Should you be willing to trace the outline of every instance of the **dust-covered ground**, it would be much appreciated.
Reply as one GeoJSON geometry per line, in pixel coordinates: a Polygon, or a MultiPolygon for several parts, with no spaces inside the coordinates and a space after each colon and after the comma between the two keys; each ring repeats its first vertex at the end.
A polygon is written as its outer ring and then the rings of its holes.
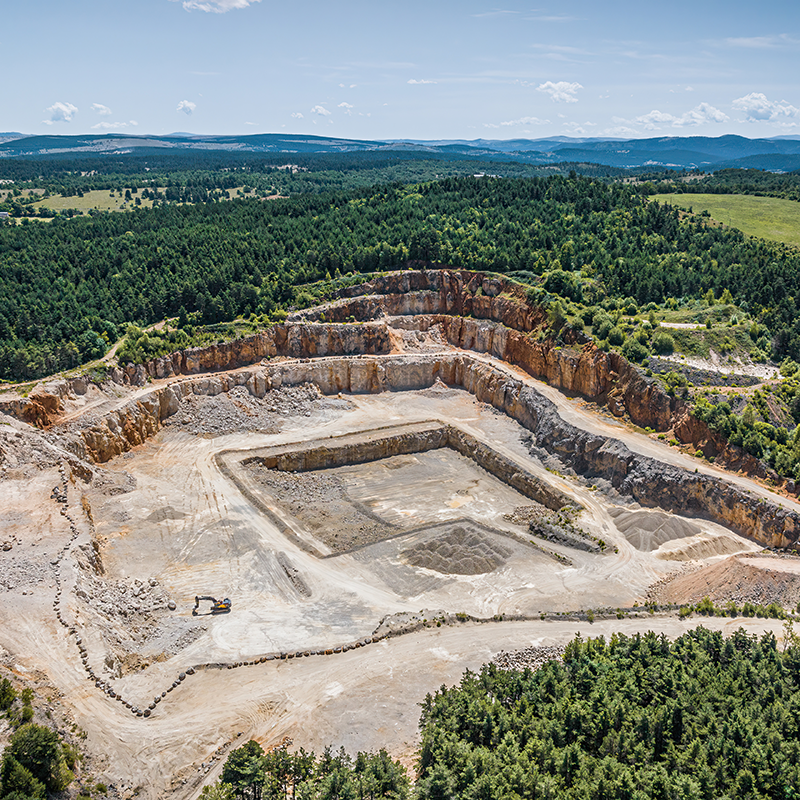
{"type": "MultiPolygon", "coordinates": [[[[120,795],[193,797],[216,775],[229,750],[252,736],[267,745],[287,735],[306,750],[342,745],[352,750],[383,747],[410,764],[417,739],[418,704],[425,694],[506,651],[505,663],[542,657],[541,647],[560,647],[574,635],[654,629],[675,636],[690,625],[672,616],[581,622],[540,620],[540,614],[633,606],[677,572],[671,591],[681,593],[677,582],[732,561],[753,566],[758,545],[708,521],[643,509],[536,460],[519,425],[461,391],[438,385],[430,390],[325,398],[312,385],[271,392],[261,401],[236,390],[213,397],[189,397],[156,437],[99,468],[87,485],[46,438],[17,424],[0,429],[4,476],[0,489],[0,644],[9,663],[46,674],[86,736],[99,774],[120,795]],[[431,420],[453,423],[582,506],[574,522],[589,535],[609,543],[602,553],[535,539],[527,525],[545,511],[469,460],[445,449],[300,475],[265,476],[256,470],[240,485],[222,472],[215,456],[431,420]],[[393,630],[392,619],[422,629],[344,652],[306,657],[393,630]],[[196,595],[232,598],[232,611],[224,615],[192,614],[196,595]],[[528,617],[527,621],[448,624],[424,628],[445,613],[449,619],[528,617]],[[149,719],[139,717],[88,678],[88,668],[100,683],[140,708],[156,707],[149,719]],[[233,669],[190,669],[199,665],[253,663],[233,669]],[[55,617],[53,599],[59,597],[63,625],[55,617]],[[301,657],[265,661],[268,656],[299,653],[301,657]],[[302,535],[314,540],[318,556],[303,544],[302,535]]],[[[561,411],[572,420],[619,436],[641,451],[679,460],[670,450],[561,398],[561,411]]],[[[752,630],[781,630],[775,621],[710,619],[703,623],[730,630],[744,623],[752,630]]]]}

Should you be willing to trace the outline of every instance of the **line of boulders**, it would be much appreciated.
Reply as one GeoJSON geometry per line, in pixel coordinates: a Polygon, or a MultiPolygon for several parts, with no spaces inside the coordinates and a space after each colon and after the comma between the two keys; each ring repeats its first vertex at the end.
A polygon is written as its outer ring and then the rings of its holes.
{"type": "Polygon", "coordinates": [[[196,669],[231,669],[261,664],[277,660],[288,660],[296,658],[338,654],[364,647],[377,642],[387,637],[383,635],[361,639],[355,642],[349,643],[331,648],[311,649],[267,654],[248,661],[226,662],[220,662],[198,665],[196,669]]]}
{"type": "Polygon", "coordinates": [[[532,646],[513,652],[500,651],[491,662],[500,669],[509,670],[522,670],[526,669],[537,670],[550,661],[562,661],[566,646],[555,645],[539,647],[532,646]]]}

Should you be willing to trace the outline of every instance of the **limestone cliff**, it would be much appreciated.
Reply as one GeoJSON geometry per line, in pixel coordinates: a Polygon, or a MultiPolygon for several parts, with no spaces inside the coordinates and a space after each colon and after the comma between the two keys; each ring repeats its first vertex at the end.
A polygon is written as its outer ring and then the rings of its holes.
{"type": "MultiPolygon", "coordinates": [[[[295,314],[286,324],[275,325],[258,334],[217,345],[178,352],[147,363],[112,369],[108,377],[115,383],[142,386],[152,380],[226,371],[275,357],[306,358],[385,354],[391,352],[391,337],[385,317],[402,317],[404,326],[426,331],[438,325],[448,343],[461,349],[489,353],[558,388],[606,405],[617,416],[627,415],[638,426],[672,432],[677,439],[716,458],[717,463],[761,477],[778,478],[760,462],[729,445],[690,413],[688,403],[667,394],[658,380],[646,377],[617,352],[603,352],[578,335],[568,347],[531,335],[546,326],[545,311],[524,301],[525,287],[486,273],[454,270],[425,270],[385,273],[362,285],[343,289],[334,303],[295,314]],[[354,318],[361,324],[346,324],[354,318]]],[[[85,376],[38,386],[28,398],[0,402],[0,410],[44,428],[59,419],[65,396],[86,393],[85,376]]],[[[393,383],[382,372],[387,366],[355,362],[353,369],[364,381],[393,383]]],[[[131,442],[147,433],[131,420],[121,421],[131,442]]],[[[326,385],[336,386],[335,391],[346,391],[337,371],[321,366],[329,372],[326,385]]]]}
{"type": "Polygon", "coordinates": [[[78,454],[99,464],[145,441],[158,430],[165,419],[177,411],[181,398],[189,394],[217,394],[244,385],[252,395],[262,397],[273,388],[314,382],[324,394],[400,391],[428,388],[438,380],[464,389],[513,418],[533,434],[536,444],[588,477],[602,476],[620,491],[647,505],[704,516],[770,546],[784,547],[797,542],[800,531],[800,515],[742,491],[734,485],[702,473],[692,473],[634,453],[621,443],[580,430],[560,418],[555,405],[533,388],[509,376],[506,371],[464,353],[421,356],[344,357],[277,363],[231,373],[190,378],[152,389],[148,394],[106,414],[100,421],[79,431],[78,454]]]}

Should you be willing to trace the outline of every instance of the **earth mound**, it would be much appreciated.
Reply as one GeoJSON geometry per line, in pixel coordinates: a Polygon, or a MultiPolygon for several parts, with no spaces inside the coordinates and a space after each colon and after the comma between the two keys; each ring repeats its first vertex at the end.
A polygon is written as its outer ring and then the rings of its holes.
{"type": "Polygon", "coordinates": [[[610,512],[615,521],[616,527],[636,549],[646,552],[651,552],[659,548],[662,544],[677,539],[681,539],[696,535],[701,532],[700,527],[686,519],[661,512],[651,511],[631,511],[623,509],[619,509],[610,512]]]}
{"type": "Polygon", "coordinates": [[[476,575],[490,572],[503,565],[512,553],[512,549],[482,536],[478,531],[459,526],[453,528],[442,537],[431,541],[421,542],[405,550],[401,554],[407,562],[415,566],[430,569],[445,574],[476,575]]]}
{"type": "Polygon", "coordinates": [[[707,596],[716,603],[731,601],[738,605],[748,602],[765,605],[776,603],[788,608],[794,608],[800,601],[800,559],[763,556],[732,556],[722,561],[689,573],[684,573],[663,582],[653,593],[653,598],[658,602],[667,603],[694,604],[707,596]]]}

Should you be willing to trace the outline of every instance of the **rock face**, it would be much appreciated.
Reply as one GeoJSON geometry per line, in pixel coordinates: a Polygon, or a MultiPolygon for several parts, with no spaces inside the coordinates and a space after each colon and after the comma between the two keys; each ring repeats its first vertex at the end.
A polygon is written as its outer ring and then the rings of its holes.
{"type": "Polygon", "coordinates": [[[546,484],[508,458],[456,426],[437,423],[423,423],[395,429],[366,431],[356,436],[350,435],[336,439],[273,448],[242,460],[244,465],[257,461],[266,468],[286,472],[302,472],[369,462],[398,455],[405,455],[448,447],[458,452],[524,495],[552,510],[558,511],[572,502],[569,497],[546,484]]]}
{"type": "MultiPolygon", "coordinates": [[[[293,314],[288,324],[276,325],[257,335],[210,347],[191,349],[159,358],[144,365],[130,365],[110,371],[109,378],[114,382],[142,386],[149,380],[234,369],[276,356],[301,358],[390,353],[391,336],[384,317],[407,317],[403,327],[425,331],[438,325],[449,343],[462,349],[491,354],[556,387],[604,404],[617,416],[628,415],[635,424],[659,431],[672,430],[675,438],[715,458],[722,465],[762,477],[768,474],[762,463],[729,444],[691,415],[688,404],[667,394],[658,380],[646,377],[617,352],[603,353],[579,334],[573,336],[573,346],[559,347],[551,340],[538,341],[529,334],[546,326],[546,313],[541,307],[527,305],[524,286],[485,273],[445,269],[395,272],[380,275],[367,283],[341,290],[335,303],[293,314]],[[352,318],[364,324],[346,324],[352,318]]],[[[63,396],[86,393],[86,379],[82,377],[38,387],[28,399],[0,403],[0,409],[43,428],[52,424],[61,412],[63,396]]],[[[380,374],[364,377],[365,381],[381,381],[380,374]]]]}
{"type": "MultiPolygon", "coordinates": [[[[103,462],[138,445],[156,432],[166,418],[177,411],[180,398],[189,394],[216,394],[230,390],[234,386],[245,386],[253,395],[262,397],[273,387],[315,383],[324,394],[417,390],[430,387],[438,380],[464,389],[516,420],[533,434],[536,443],[583,475],[608,479],[620,492],[631,496],[642,504],[706,517],[770,546],[784,547],[796,542],[800,533],[800,515],[757,498],[728,483],[701,473],[692,473],[631,452],[625,445],[578,429],[561,419],[554,404],[529,386],[488,363],[464,354],[444,354],[432,356],[397,356],[323,359],[283,363],[221,375],[197,377],[152,390],[149,394],[107,414],[101,421],[81,431],[77,449],[91,461],[103,462]]],[[[451,446],[475,451],[474,445],[454,438],[451,446]]],[[[545,498],[537,500],[553,508],[545,498]]]]}
{"type": "MultiPolygon", "coordinates": [[[[463,350],[491,354],[557,387],[606,404],[614,414],[628,414],[635,423],[662,431],[672,428],[678,438],[716,456],[719,462],[765,475],[763,465],[717,439],[704,423],[692,417],[686,404],[665,394],[657,381],[645,377],[617,353],[603,353],[587,341],[562,348],[527,335],[544,325],[544,311],[524,303],[524,287],[476,272],[435,270],[385,274],[364,285],[343,290],[339,302],[295,316],[295,320],[248,338],[206,348],[191,349],[141,365],[111,370],[111,381],[141,386],[151,379],[197,376],[162,386],[106,414],[100,421],[79,431],[69,448],[78,456],[100,464],[141,443],[154,434],[188,394],[215,395],[243,385],[254,397],[262,397],[273,388],[314,382],[324,394],[414,390],[429,387],[437,380],[468,390],[479,399],[503,411],[535,434],[537,443],[583,474],[602,476],[644,504],[704,515],[766,544],[784,546],[798,539],[799,516],[767,503],[759,502],[732,486],[708,476],[689,473],[631,453],[623,445],[595,437],[564,422],[547,399],[486,362],[465,355],[390,356],[392,336],[385,316],[402,317],[402,327],[425,331],[437,327],[449,343],[463,350]],[[279,355],[300,361],[264,364],[248,370],[240,368],[279,355]],[[354,325],[336,321],[354,317],[364,322],[354,325]]],[[[6,401],[0,409],[44,428],[59,418],[65,397],[88,391],[85,377],[38,386],[27,399],[6,401]]]]}

